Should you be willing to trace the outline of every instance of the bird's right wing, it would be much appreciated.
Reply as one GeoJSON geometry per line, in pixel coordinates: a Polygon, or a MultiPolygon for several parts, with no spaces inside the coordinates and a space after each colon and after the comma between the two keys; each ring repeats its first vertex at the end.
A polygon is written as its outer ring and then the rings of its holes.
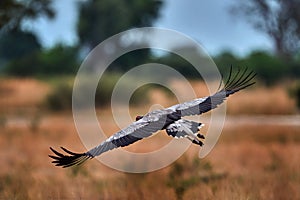
{"type": "Polygon", "coordinates": [[[257,75],[252,71],[249,72],[246,67],[243,71],[239,69],[233,76],[232,72],[232,68],[231,67],[230,72],[227,80],[225,83],[224,87],[214,94],[213,95],[197,99],[173,106],[171,107],[182,114],[180,115],[182,116],[199,115],[203,113],[207,112],[215,108],[222,103],[223,103],[226,98],[232,94],[233,94],[254,84],[253,78],[257,75]]]}
{"type": "Polygon", "coordinates": [[[50,155],[48,156],[55,160],[51,162],[58,166],[67,167],[71,166],[78,165],[89,159],[99,155],[107,151],[111,150],[115,148],[122,147],[129,145],[137,141],[150,136],[162,128],[165,122],[164,117],[166,115],[166,111],[162,110],[157,112],[156,114],[150,113],[141,119],[133,123],[127,127],[121,130],[110,137],[97,146],[87,152],[83,153],[75,153],[68,150],[62,147],[61,147],[68,155],[63,154],[57,151],[50,147],[50,148],[55,155],[50,155]]]}

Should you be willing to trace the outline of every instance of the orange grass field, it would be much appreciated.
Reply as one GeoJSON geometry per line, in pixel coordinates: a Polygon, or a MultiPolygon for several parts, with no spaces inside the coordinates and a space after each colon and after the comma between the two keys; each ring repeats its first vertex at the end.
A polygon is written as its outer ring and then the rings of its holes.
{"type": "MultiPolygon", "coordinates": [[[[57,148],[62,146],[80,153],[85,150],[76,131],[71,112],[51,112],[41,109],[42,102],[51,87],[45,83],[31,79],[22,80],[10,79],[0,81],[0,199],[158,199],[264,199],[300,199],[300,127],[294,101],[290,99],[283,86],[278,86],[271,88],[256,87],[250,88],[230,98],[227,105],[227,113],[232,114],[227,118],[222,134],[213,150],[203,159],[198,158],[199,146],[192,145],[175,163],[159,171],[143,174],[133,174],[120,172],[107,167],[95,159],[89,161],[82,166],[65,169],[54,166],[48,156],[50,146],[57,148]],[[288,124],[265,123],[261,121],[255,124],[247,119],[268,119],[269,113],[274,117],[290,114],[291,119],[296,119],[296,123],[288,124]],[[235,123],[236,120],[245,119],[242,123],[235,123]]],[[[129,151],[145,152],[153,150],[169,142],[170,138],[163,132],[150,138],[145,139],[128,147],[129,151]]],[[[112,132],[118,129],[114,123],[108,108],[96,111],[107,121],[102,128],[106,132],[112,132]]],[[[132,113],[146,112],[149,108],[149,104],[146,108],[132,108],[132,113]]],[[[168,100],[162,95],[155,100],[168,104],[168,100]]],[[[193,86],[198,90],[205,85],[194,81],[193,86]]],[[[202,96],[207,94],[198,93],[202,96]]],[[[206,126],[203,133],[207,130],[206,126]]]]}

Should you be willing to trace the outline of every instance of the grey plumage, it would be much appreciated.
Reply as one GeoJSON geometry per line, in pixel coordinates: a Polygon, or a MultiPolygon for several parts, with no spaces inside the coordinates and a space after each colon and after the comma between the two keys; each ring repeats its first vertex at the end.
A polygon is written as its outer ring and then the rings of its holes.
{"type": "Polygon", "coordinates": [[[50,148],[55,155],[50,155],[48,156],[55,160],[51,161],[57,166],[67,167],[80,164],[92,158],[115,148],[127,146],[137,141],[150,136],[160,130],[166,130],[167,134],[176,138],[186,138],[190,140],[194,143],[201,146],[204,144],[200,139],[204,139],[204,136],[198,132],[203,124],[183,119],[184,116],[197,115],[207,112],[215,108],[223,102],[230,95],[256,83],[252,81],[256,74],[253,72],[246,69],[237,71],[235,75],[232,74],[232,67],[227,80],[225,83],[223,88],[218,90],[214,95],[196,99],[180,104],[175,105],[165,109],[152,111],[141,117],[136,121],[127,127],[119,131],[101,143],[99,145],[84,153],[74,153],[62,147],[62,150],[68,154],[66,155],[59,152],[50,147],[50,148]]]}

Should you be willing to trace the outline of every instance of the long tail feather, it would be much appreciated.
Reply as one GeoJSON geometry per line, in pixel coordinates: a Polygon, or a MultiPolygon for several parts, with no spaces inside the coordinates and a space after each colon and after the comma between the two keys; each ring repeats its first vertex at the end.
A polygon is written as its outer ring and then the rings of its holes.
{"type": "Polygon", "coordinates": [[[246,68],[241,72],[240,68],[233,76],[232,72],[232,68],[231,66],[229,74],[224,86],[220,91],[224,91],[226,92],[226,96],[228,96],[238,91],[246,88],[254,84],[256,83],[253,80],[256,75],[257,74],[252,71],[249,71],[248,68],[246,68]]]}
{"type": "Polygon", "coordinates": [[[57,151],[51,147],[50,146],[50,150],[56,155],[49,155],[49,157],[53,159],[52,163],[53,163],[57,166],[62,166],[63,168],[68,167],[75,165],[79,165],[86,161],[87,160],[93,158],[93,156],[88,153],[75,153],[70,151],[63,147],[60,148],[65,152],[69,154],[70,155],[65,155],[57,151]]]}

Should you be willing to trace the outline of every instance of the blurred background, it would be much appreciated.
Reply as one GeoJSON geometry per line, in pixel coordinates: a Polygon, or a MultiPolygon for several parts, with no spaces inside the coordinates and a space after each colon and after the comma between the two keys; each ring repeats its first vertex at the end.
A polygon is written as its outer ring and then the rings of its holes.
{"type": "MultiPolygon", "coordinates": [[[[66,198],[77,199],[82,198],[91,199],[153,199],[159,196],[168,199],[300,199],[300,119],[299,115],[300,101],[300,2],[296,0],[253,0],[245,1],[231,0],[219,1],[139,0],[52,0],[1,0],[0,5],[0,165],[0,199],[57,199],[66,198]],[[93,48],[109,37],[128,29],[146,26],[153,26],[171,29],[181,32],[199,42],[212,58],[221,72],[225,74],[229,71],[229,67],[247,67],[257,72],[256,85],[230,98],[227,104],[227,116],[223,132],[215,148],[205,159],[198,159],[198,147],[193,146],[177,161],[165,169],[146,174],[128,174],[115,171],[93,160],[82,166],[64,170],[54,167],[48,157],[50,146],[58,147],[63,146],[79,152],[85,150],[77,134],[72,115],[72,95],[73,81],[82,61],[93,48]]],[[[101,90],[96,93],[95,99],[97,114],[105,123],[104,131],[113,133],[119,129],[113,122],[110,106],[110,98],[114,85],[122,74],[138,65],[153,62],[165,64],[177,70],[188,79],[199,97],[208,95],[205,84],[189,63],[175,54],[154,50],[145,49],[131,52],[120,57],[111,64],[100,81],[101,90]]],[[[146,113],[153,104],[169,106],[177,102],[172,92],[156,85],[146,85],[135,92],[130,101],[131,115],[146,113]]],[[[153,151],[169,142],[170,138],[163,133],[129,147],[127,151],[142,152],[153,151]]],[[[173,47],[183,49],[187,53],[193,54],[195,50],[183,45],[173,47]]],[[[172,84],[180,88],[181,82],[172,80],[172,84]]],[[[132,84],[132,80],[128,80],[128,85],[132,84]]]]}

